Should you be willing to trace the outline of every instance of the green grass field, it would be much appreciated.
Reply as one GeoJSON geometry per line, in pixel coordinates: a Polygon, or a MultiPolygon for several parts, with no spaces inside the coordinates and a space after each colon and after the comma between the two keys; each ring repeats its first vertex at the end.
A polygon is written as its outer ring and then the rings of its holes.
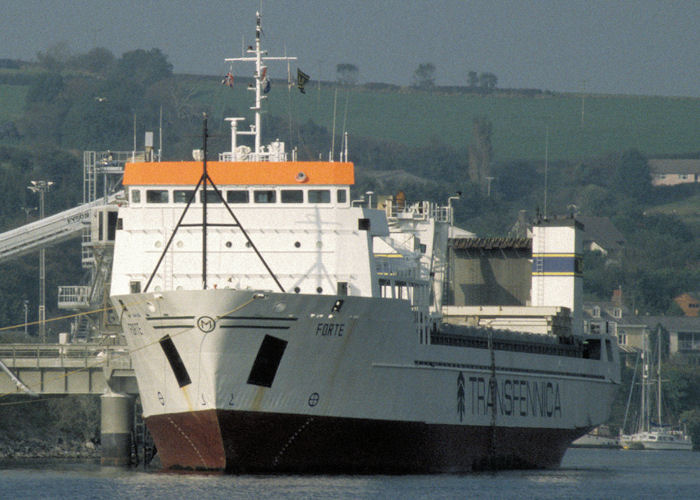
{"type": "MultiPolygon", "coordinates": [[[[536,97],[500,96],[442,95],[408,90],[396,92],[374,92],[358,88],[348,91],[338,89],[336,105],[336,133],[342,132],[347,100],[347,129],[352,147],[352,136],[376,137],[409,145],[424,145],[435,140],[464,149],[470,140],[473,118],[485,115],[493,124],[493,147],[497,160],[520,159],[544,159],[547,133],[550,159],[582,159],[635,148],[649,156],[692,153],[700,151],[698,132],[700,128],[700,99],[622,96],[587,96],[582,104],[581,96],[571,95],[536,97]]],[[[278,84],[268,95],[267,108],[272,115],[295,118],[299,123],[311,119],[330,130],[333,122],[334,90],[328,87],[310,87],[304,96],[293,88],[289,94],[285,84],[278,84]]],[[[214,108],[232,107],[243,116],[248,117],[249,96],[243,85],[233,89],[200,84],[198,100],[215,103],[214,108]]]]}
{"type": "Polygon", "coordinates": [[[686,223],[694,227],[696,231],[700,231],[700,194],[696,194],[692,196],[675,202],[662,205],[656,206],[645,211],[650,214],[655,213],[659,213],[678,216],[686,223]]]}
{"type": "Polygon", "coordinates": [[[18,118],[22,115],[24,108],[25,98],[28,88],[25,86],[0,84],[0,122],[13,120],[18,118]]]}
{"type": "MultiPolygon", "coordinates": [[[[496,161],[514,159],[543,160],[547,141],[550,160],[574,160],[594,157],[635,148],[648,156],[677,155],[700,152],[700,98],[679,98],[591,95],[582,100],[581,96],[571,94],[530,97],[508,95],[484,96],[420,92],[405,88],[391,91],[375,91],[360,87],[336,90],[334,85],[309,83],[306,94],[300,94],[296,88],[289,89],[284,82],[274,81],[263,107],[269,114],[302,123],[310,119],[331,131],[335,107],[335,134],[348,130],[351,153],[353,137],[372,137],[412,146],[421,146],[438,141],[459,149],[465,149],[470,141],[473,118],[486,116],[493,124],[492,142],[496,161]]],[[[224,109],[235,110],[236,115],[252,119],[250,95],[246,82],[238,80],[233,89],[220,85],[219,78],[177,75],[175,84],[194,91],[194,106],[211,109],[210,126],[225,133],[224,109]]],[[[18,118],[23,112],[27,86],[0,84],[0,122],[18,118]]]]}

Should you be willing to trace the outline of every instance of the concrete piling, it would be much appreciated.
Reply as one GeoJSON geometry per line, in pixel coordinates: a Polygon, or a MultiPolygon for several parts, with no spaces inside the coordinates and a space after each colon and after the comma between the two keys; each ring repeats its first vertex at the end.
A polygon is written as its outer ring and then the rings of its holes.
{"type": "Polygon", "coordinates": [[[111,391],[101,395],[101,446],[102,454],[101,465],[126,465],[130,464],[131,448],[131,440],[133,420],[133,397],[125,394],[116,393],[111,391]]]}

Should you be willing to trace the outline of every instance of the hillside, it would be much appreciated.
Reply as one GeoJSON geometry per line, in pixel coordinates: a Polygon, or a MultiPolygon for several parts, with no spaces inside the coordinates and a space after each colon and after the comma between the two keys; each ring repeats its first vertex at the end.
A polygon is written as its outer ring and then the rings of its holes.
{"type": "MultiPolygon", "coordinates": [[[[339,88],[333,83],[311,84],[305,95],[281,81],[274,81],[266,102],[267,113],[286,122],[306,123],[310,120],[331,132],[335,107],[336,135],[348,130],[351,146],[358,136],[392,142],[409,147],[421,147],[437,142],[459,149],[467,147],[474,117],[483,116],[493,123],[493,146],[495,161],[544,159],[547,134],[550,160],[579,160],[628,149],[637,149],[650,157],[686,154],[698,151],[697,132],[700,128],[700,98],[682,98],[538,93],[531,94],[503,91],[490,95],[469,94],[465,89],[440,89],[430,92],[404,87],[386,86],[376,90],[372,85],[339,88]]],[[[237,116],[249,117],[249,95],[246,78],[238,79],[233,88],[223,87],[216,76],[173,75],[166,86],[158,86],[151,97],[158,100],[168,98],[182,115],[207,110],[211,117],[211,126],[225,134],[223,118],[235,112],[237,116]]],[[[0,73],[0,125],[18,119],[24,110],[24,100],[31,81],[41,74],[35,71],[3,69],[0,73]]],[[[137,109],[137,126],[153,128],[158,122],[157,109],[137,109]]],[[[165,128],[166,144],[171,141],[165,128]]]]}
{"type": "MultiPolygon", "coordinates": [[[[546,133],[549,128],[549,159],[577,160],[635,148],[650,156],[682,154],[698,151],[697,132],[700,128],[700,99],[601,95],[552,94],[521,95],[504,91],[495,95],[476,95],[463,92],[429,92],[403,87],[392,87],[388,90],[374,90],[361,86],[336,89],[335,85],[326,83],[311,87],[304,96],[293,89],[290,93],[285,82],[274,82],[267,103],[270,115],[292,118],[300,124],[310,120],[332,131],[334,102],[336,110],[336,133],[341,134],[344,122],[351,137],[370,137],[410,146],[425,146],[436,141],[458,148],[466,148],[474,118],[485,115],[493,124],[493,145],[496,159],[500,161],[519,159],[531,160],[544,158],[546,133]]],[[[196,100],[204,105],[209,103],[214,110],[232,108],[242,113],[249,105],[245,82],[231,89],[217,86],[217,78],[196,79],[190,84],[196,91],[196,100]]]]}
{"type": "MultiPolygon", "coordinates": [[[[264,105],[263,140],[279,138],[298,149],[300,159],[326,158],[331,148],[335,108],[335,152],[339,153],[342,130],[350,132],[350,157],[358,169],[353,198],[371,190],[380,195],[404,190],[411,199],[430,199],[441,203],[460,190],[462,199],[454,204],[456,224],[482,236],[502,236],[510,230],[520,210],[553,214],[571,213],[611,217],[633,249],[619,268],[589,269],[585,291],[589,296],[605,299],[620,285],[631,292],[637,310],[660,314],[670,309],[672,296],[700,281],[697,241],[698,187],[652,188],[646,157],[698,155],[697,132],[700,128],[700,99],[648,97],[567,95],[536,91],[497,91],[479,94],[464,88],[437,88],[431,91],[377,84],[339,88],[329,83],[309,82],[305,95],[275,79],[264,105]],[[476,170],[471,158],[475,146],[484,147],[486,162],[476,170]],[[475,134],[475,117],[483,117],[481,138],[475,134]],[[659,242],[649,249],[645,241],[659,242]],[[545,164],[545,144],[550,152],[545,164]]],[[[77,204],[82,196],[82,150],[131,150],[135,134],[139,148],[145,130],[157,130],[162,111],[164,159],[190,158],[192,149],[199,149],[202,111],[210,115],[210,152],[228,150],[230,131],[225,116],[250,116],[248,80],[238,77],[233,88],[222,86],[218,77],[174,75],[165,55],[156,49],[131,51],[117,58],[101,48],[59,64],[55,60],[51,70],[31,65],[0,69],[0,193],[0,230],[15,227],[37,215],[31,211],[38,201],[25,189],[31,179],[48,178],[56,183],[47,200],[47,214],[77,204]]],[[[36,297],[34,280],[23,277],[35,273],[32,259],[24,261],[21,274],[11,270],[6,302],[0,302],[0,317],[4,324],[17,323],[21,296],[36,297]]],[[[56,270],[76,270],[76,263],[55,262],[56,270]]],[[[71,282],[49,283],[49,294],[57,285],[71,282]]]]}

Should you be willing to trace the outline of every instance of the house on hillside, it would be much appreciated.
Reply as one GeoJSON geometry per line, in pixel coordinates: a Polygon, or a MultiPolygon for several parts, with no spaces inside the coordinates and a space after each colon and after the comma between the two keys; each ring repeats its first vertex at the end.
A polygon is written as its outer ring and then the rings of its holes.
{"type": "Polygon", "coordinates": [[[700,314],[700,300],[697,298],[700,294],[683,293],[673,299],[679,306],[683,311],[685,316],[690,317],[698,317],[700,314]]]}
{"type": "Polygon", "coordinates": [[[638,319],[647,325],[648,331],[655,331],[660,328],[664,335],[667,336],[669,343],[669,355],[689,364],[700,365],[700,317],[670,316],[645,316],[638,319]]]}
{"type": "Polygon", "coordinates": [[[649,330],[647,324],[638,317],[633,315],[628,308],[617,301],[614,296],[613,301],[584,302],[583,309],[584,332],[590,334],[612,334],[616,336],[622,357],[627,364],[632,365],[643,348],[643,339],[649,330]]]}
{"type": "Polygon", "coordinates": [[[585,216],[578,216],[576,219],[583,223],[584,227],[583,246],[584,250],[591,251],[599,251],[611,261],[618,261],[622,258],[626,242],[625,238],[622,234],[607,217],[585,216]]]}
{"type": "Polygon", "coordinates": [[[584,302],[583,307],[584,331],[591,334],[617,334],[617,325],[622,320],[623,314],[623,308],[616,304],[611,302],[584,302]]]}
{"type": "Polygon", "coordinates": [[[666,186],[690,183],[700,183],[700,159],[650,159],[648,162],[651,174],[653,186],[666,186]]]}

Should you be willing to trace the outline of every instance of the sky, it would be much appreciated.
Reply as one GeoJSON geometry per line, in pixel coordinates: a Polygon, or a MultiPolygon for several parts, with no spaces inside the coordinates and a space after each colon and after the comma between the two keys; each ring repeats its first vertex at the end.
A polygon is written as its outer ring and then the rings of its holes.
{"type": "MultiPolygon", "coordinates": [[[[297,55],[299,67],[314,79],[335,80],[339,62],[357,65],[360,83],[375,82],[409,85],[418,64],[430,62],[435,65],[436,85],[465,85],[469,71],[495,73],[499,88],[530,88],[566,92],[700,97],[700,0],[314,0],[269,0],[262,4],[264,44],[270,55],[297,55]]],[[[83,53],[97,46],[109,48],[117,57],[129,50],[159,48],[167,55],[176,73],[223,75],[230,69],[224,58],[240,56],[242,43],[254,43],[255,10],[260,9],[260,0],[3,0],[0,21],[0,58],[36,60],[36,53],[64,41],[73,53],[83,53]]],[[[272,78],[285,78],[287,66],[271,62],[269,72],[272,78]]],[[[234,74],[249,76],[251,65],[234,68],[234,74]]]]}

